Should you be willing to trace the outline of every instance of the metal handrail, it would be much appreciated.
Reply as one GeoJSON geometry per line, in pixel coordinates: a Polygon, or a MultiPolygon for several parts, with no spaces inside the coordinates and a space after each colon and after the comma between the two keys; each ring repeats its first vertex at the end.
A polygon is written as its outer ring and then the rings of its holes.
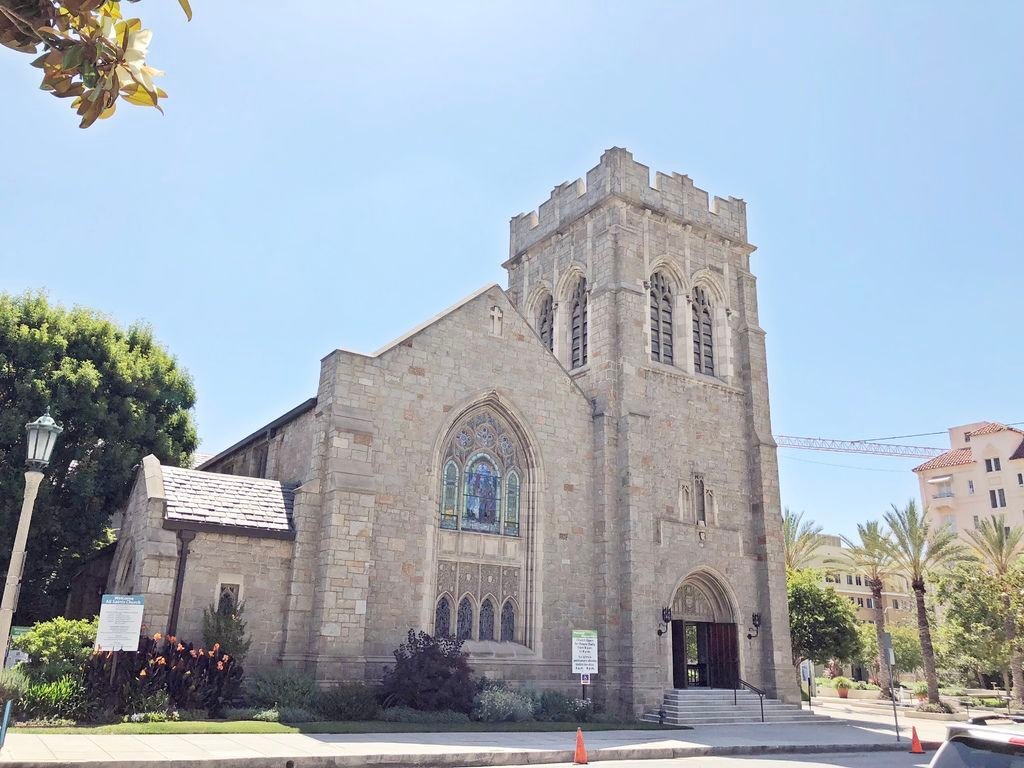
{"type": "Polygon", "coordinates": [[[736,680],[736,684],[734,687],[734,705],[738,705],[738,698],[737,693],[740,686],[744,687],[759,695],[760,708],[761,714],[761,723],[765,722],[764,707],[764,698],[767,692],[755,686],[742,679],[737,677],[736,680]]]}

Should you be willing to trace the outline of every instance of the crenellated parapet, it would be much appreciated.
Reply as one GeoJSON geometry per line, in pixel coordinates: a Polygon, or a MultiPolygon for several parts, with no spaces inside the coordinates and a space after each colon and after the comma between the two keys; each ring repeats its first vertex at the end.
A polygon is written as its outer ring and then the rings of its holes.
{"type": "Polygon", "coordinates": [[[538,210],[515,216],[511,222],[511,242],[510,255],[513,259],[532,246],[564,228],[606,198],[616,197],[694,225],[735,242],[747,243],[746,203],[740,198],[710,197],[708,192],[695,186],[688,176],[676,173],[669,175],[657,172],[652,186],[649,167],[635,161],[628,150],[616,147],[606,150],[597,166],[588,171],[585,178],[558,185],[538,210]]]}

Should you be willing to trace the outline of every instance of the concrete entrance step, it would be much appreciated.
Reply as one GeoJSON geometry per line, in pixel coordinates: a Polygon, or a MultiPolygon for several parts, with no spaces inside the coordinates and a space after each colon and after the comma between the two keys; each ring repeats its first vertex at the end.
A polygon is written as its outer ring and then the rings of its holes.
{"type": "MultiPolygon", "coordinates": [[[[762,722],[762,701],[759,695],[746,689],[739,691],[716,689],[673,689],[666,691],[660,708],[646,713],[642,719],[649,722],[662,722],[675,725],[754,724],[762,722]]],[[[800,705],[785,703],[765,696],[763,703],[764,723],[813,723],[832,722],[829,717],[803,710],[800,705]]]]}

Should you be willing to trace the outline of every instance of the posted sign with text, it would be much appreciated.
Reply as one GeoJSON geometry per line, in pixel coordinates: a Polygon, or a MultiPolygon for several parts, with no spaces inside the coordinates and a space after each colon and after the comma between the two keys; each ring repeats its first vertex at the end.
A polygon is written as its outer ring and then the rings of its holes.
{"type": "Polygon", "coordinates": [[[598,674],[598,640],[596,630],[572,630],[572,674],[598,674]]]}
{"type": "Polygon", "coordinates": [[[138,651],[144,608],[144,597],[139,595],[102,595],[95,649],[101,651],[138,651]]]}

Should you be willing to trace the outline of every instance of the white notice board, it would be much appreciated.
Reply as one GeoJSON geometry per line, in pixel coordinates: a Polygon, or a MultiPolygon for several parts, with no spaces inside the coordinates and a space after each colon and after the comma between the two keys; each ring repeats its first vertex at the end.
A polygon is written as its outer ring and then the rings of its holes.
{"type": "Polygon", "coordinates": [[[572,674],[598,674],[598,640],[596,630],[572,630],[572,674]]]}
{"type": "Polygon", "coordinates": [[[144,608],[144,597],[140,595],[102,595],[95,651],[138,651],[144,608]]]}

